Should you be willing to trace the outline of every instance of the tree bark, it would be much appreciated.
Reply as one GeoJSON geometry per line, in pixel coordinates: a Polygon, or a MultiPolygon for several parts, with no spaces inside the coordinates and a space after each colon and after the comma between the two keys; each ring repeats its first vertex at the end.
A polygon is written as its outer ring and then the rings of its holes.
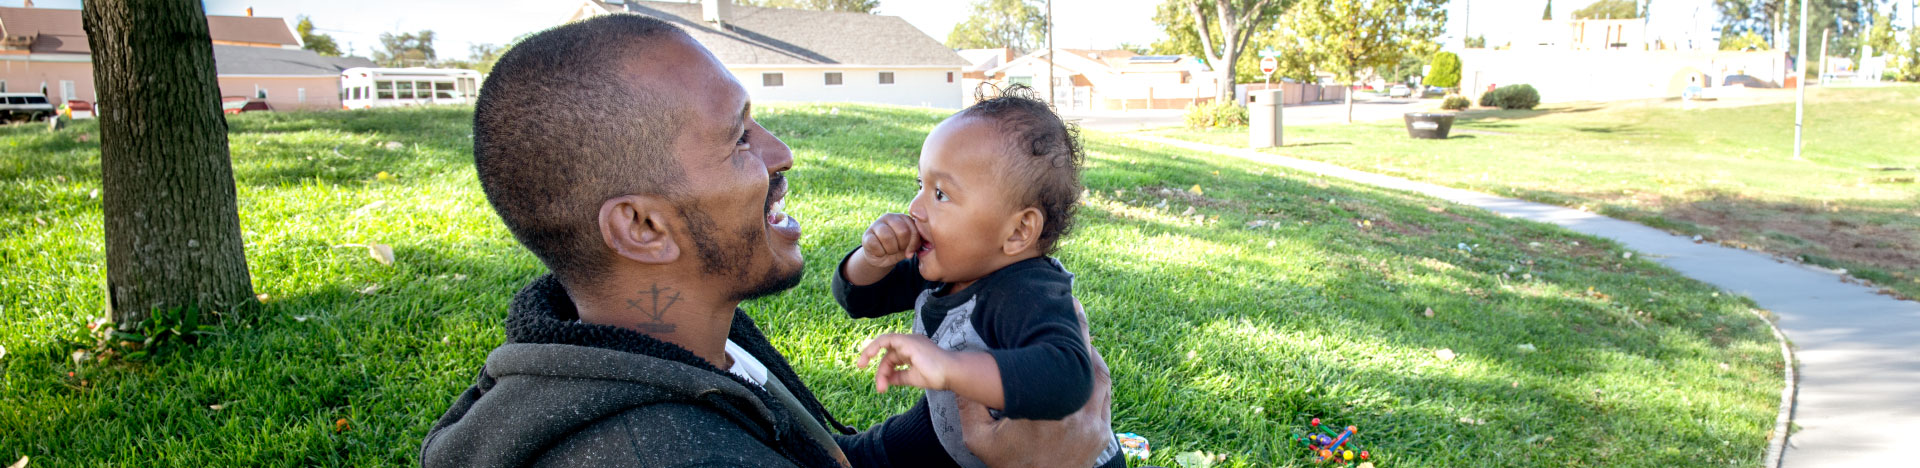
{"type": "Polygon", "coordinates": [[[81,14],[92,52],[93,73],[100,104],[102,189],[109,306],[117,327],[131,331],[158,310],[193,308],[208,315],[253,301],[237,211],[235,186],[206,18],[200,0],[87,0],[81,14]]]}

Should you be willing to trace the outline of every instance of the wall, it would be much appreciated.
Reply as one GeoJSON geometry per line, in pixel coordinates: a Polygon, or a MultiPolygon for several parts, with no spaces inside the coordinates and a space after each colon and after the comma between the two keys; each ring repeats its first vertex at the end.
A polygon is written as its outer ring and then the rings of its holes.
{"type": "Polygon", "coordinates": [[[57,107],[64,103],[63,99],[74,100],[97,101],[90,62],[57,62],[25,61],[23,55],[9,55],[0,57],[0,80],[6,81],[6,92],[39,92],[43,81],[47,87],[46,96],[57,107]],[[73,81],[75,95],[62,97],[61,80],[73,81]]]}
{"type": "Polygon", "coordinates": [[[754,100],[761,102],[794,101],[807,102],[854,102],[955,109],[962,107],[961,67],[939,69],[911,68],[812,68],[734,67],[728,68],[754,100]],[[762,73],[782,72],[784,85],[776,87],[763,86],[762,73]],[[829,72],[841,72],[843,84],[826,86],[825,75],[829,72]],[[881,71],[894,72],[894,83],[879,84],[878,77],[881,71]],[[951,72],[952,82],[947,81],[951,72]]]}
{"type": "Polygon", "coordinates": [[[340,84],[338,76],[312,77],[272,77],[222,76],[218,78],[221,96],[243,96],[251,99],[255,97],[256,86],[268,92],[267,102],[275,111],[304,110],[339,110],[341,105],[338,94],[340,84]],[[299,100],[299,91],[302,87],[306,92],[306,99],[304,103],[299,100]]]}
{"type": "Polygon", "coordinates": [[[1677,97],[1686,85],[1685,76],[1691,73],[1705,73],[1716,86],[1728,75],[1744,73],[1778,85],[1789,75],[1791,63],[1784,52],[1656,51],[1616,50],[1581,51],[1544,49],[1500,50],[1469,49],[1457,51],[1462,61],[1461,92],[1475,99],[1490,85],[1529,84],[1539,91],[1543,102],[1594,101],[1677,97]]]}

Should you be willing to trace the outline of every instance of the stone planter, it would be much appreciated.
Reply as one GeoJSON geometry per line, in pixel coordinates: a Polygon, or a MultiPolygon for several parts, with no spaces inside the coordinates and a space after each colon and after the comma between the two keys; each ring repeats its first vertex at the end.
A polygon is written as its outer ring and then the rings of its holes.
{"type": "Polygon", "coordinates": [[[1448,138],[1449,131],[1455,119],[1455,114],[1449,113],[1405,113],[1404,119],[1410,137],[1421,139],[1444,139],[1448,138]]]}

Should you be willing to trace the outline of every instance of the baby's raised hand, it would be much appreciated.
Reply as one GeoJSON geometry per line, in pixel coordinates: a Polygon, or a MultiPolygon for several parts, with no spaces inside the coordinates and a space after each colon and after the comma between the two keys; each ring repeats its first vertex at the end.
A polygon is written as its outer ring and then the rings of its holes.
{"type": "Polygon", "coordinates": [[[887,269],[915,254],[920,248],[922,241],[915,222],[909,215],[897,213],[888,213],[878,218],[863,235],[860,256],[870,266],[887,269]]]}
{"type": "Polygon", "coordinates": [[[891,386],[902,385],[931,390],[949,390],[948,375],[954,369],[955,353],[941,348],[925,336],[914,334],[885,334],[876,338],[867,345],[858,358],[857,365],[863,369],[869,366],[875,356],[885,352],[880,358],[875,373],[876,391],[884,393],[891,386]]]}

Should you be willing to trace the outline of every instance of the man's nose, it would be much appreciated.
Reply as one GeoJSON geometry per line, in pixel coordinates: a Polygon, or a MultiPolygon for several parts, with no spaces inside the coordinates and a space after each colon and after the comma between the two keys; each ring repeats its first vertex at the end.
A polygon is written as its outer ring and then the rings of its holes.
{"type": "MultiPolygon", "coordinates": [[[[763,127],[756,132],[764,141],[753,142],[753,147],[764,148],[759,154],[770,174],[786,171],[791,169],[793,165],[793,160],[790,148],[776,136],[763,127]]],[[[760,126],[756,121],[755,126],[760,126]]]]}

